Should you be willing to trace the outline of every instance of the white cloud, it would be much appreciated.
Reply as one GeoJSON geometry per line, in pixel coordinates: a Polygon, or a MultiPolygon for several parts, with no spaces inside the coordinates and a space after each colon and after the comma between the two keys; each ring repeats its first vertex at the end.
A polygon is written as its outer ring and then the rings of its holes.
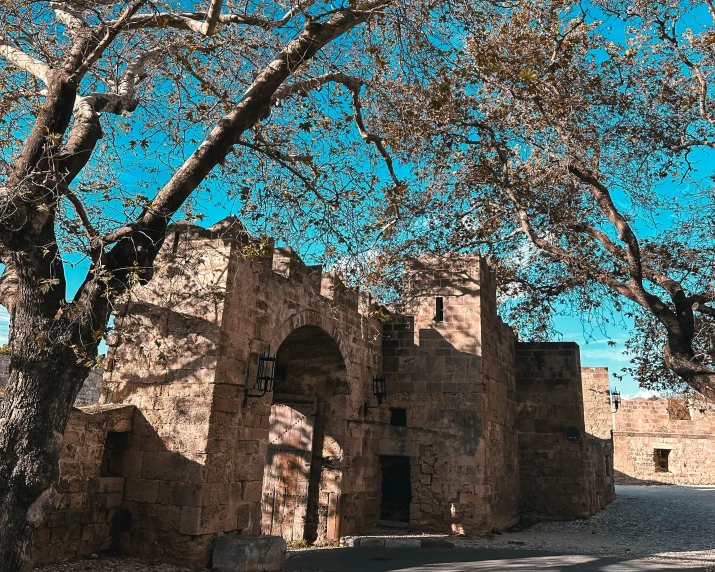
{"type": "Polygon", "coordinates": [[[623,350],[611,349],[590,349],[581,347],[581,357],[591,360],[602,360],[614,362],[627,363],[631,363],[631,358],[625,354],[623,350]]]}
{"type": "Polygon", "coordinates": [[[622,398],[626,399],[647,398],[656,397],[660,397],[659,393],[655,391],[646,389],[641,389],[635,393],[631,394],[622,394],[622,398]]]}

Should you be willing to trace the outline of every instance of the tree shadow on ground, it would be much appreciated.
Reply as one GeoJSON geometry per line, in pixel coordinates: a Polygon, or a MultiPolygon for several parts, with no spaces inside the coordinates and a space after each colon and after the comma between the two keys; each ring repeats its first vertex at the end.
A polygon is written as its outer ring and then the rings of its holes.
{"type": "Polygon", "coordinates": [[[544,570],[552,572],[569,572],[573,571],[594,572],[647,572],[676,570],[682,572],[705,570],[706,563],[686,563],[682,562],[580,555],[540,551],[508,549],[476,549],[347,548],[333,550],[305,551],[291,554],[286,563],[285,571],[316,572],[494,572],[513,570],[529,571],[534,570],[544,570]]]}

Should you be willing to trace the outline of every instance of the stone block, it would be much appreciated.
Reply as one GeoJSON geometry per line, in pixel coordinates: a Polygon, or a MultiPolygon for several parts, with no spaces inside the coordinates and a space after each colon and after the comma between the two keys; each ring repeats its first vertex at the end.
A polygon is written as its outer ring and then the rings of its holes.
{"type": "Polygon", "coordinates": [[[157,503],[158,497],[160,482],[155,480],[135,479],[126,479],[125,500],[129,501],[147,503],[157,503]]]}
{"type": "Polygon", "coordinates": [[[220,532],[226,532],[235,531],[237,522],[236,513],[227,505],[217,505],[200,507],[192,506],[185,506],[182,508],[180,521],[179,532],[183,534],[198,535],[220,532]]]}
{"type": "Polygon", "coordinates": [[[383,545],[387,548],[420,548],[422,543],[421,539],[417,538],[386,538],[383,545]]]}
{"type": "Polygon", "coordinates": [[[195,483],[172,482],[170,487],[169,502],[172,504],[180,506],[200,506],[202,503],[202,499],[203,485],[195,483]]]}
{"type": "Polygon", "coordinates": [[[213,570],[220,572],[280,572],[283,568],[286,551],[286,544],[283,538],[275,536],[248,536],[226,535],[217,538],[214,545],[213,556],[213,570]]]}

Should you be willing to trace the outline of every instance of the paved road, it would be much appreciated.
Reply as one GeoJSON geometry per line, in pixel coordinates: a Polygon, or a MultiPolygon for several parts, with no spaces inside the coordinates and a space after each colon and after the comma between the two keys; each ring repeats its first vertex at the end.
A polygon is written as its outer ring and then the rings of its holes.
{"type": "Polygon", "coordinates": [[[286,570],[318,572],[427,572],[473,572],[521,570],[628,572],[662,570],[715,570],[715,486],[688,487],[676,486],[617,486],[617,501],[589,519],[561,522],[544,522],[523,531],[476,538],[449,538],[461,548],[453,549],[413,549],[381,548],[317,550],[291,553],[286,570]]]}
{"type": "Polygon", "coordinates": [[[286,572],[483,572],[517,571],[526,572],[532,570],[559,572],[603,572],[704,571],[705,567],[692,564],[659,562],[653,560],[629,559],[581,555],[568,555],[539,551],[511,549],[437,549],[423,548],[419,549],[401,548],[341,548],[324,550],[311,550],[292,553],[286,563],[286,572]]]}
{"type": "Polygon", "coordinates": [[[655,557],[715,563],[715,487],[709,486],[692,487],[676,486],[617,486],[617,500],[595,516],[583,520],[541,523],[529,529],[516,533],[508,533],[490,538],[458,539],[460,545],[472,548],[510,548],[509,544],[517,543],[525,549],[557,550],[561,552],[623,557],[655,557]]]}

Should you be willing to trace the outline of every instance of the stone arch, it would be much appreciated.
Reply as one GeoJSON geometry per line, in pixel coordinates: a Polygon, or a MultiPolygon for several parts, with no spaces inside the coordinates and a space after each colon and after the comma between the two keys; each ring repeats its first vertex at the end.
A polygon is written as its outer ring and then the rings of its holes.
{"type": "Polygon", "coordinates": [[[276,381],[272,398],[268,448],[263,482],[262,529],[263,534],[278,534],[289,540],[323,541],[336,539],[338,533],[339,507],[345,461],[344,440],[346,422],[350,395],[349,374],[350,361],[346,347],[334,320],[314,311],[305,311],[294,315],[277,328],[271,340],[271,350],[278,356],[276,381]]]}
{"type": "Polygon", "coordinates": [[[338,320],[329,317],[315,310],[303,310],[292,315],[277,327],[270,341],[270,346],[274,352],[278,349],[291,333],[303,326],[313,326],[321,328],[331,337],[338,347],[341,353],[350,374],[352,361],[352,357],[348,347],[345,343],[338,328],[338,320]]]}

